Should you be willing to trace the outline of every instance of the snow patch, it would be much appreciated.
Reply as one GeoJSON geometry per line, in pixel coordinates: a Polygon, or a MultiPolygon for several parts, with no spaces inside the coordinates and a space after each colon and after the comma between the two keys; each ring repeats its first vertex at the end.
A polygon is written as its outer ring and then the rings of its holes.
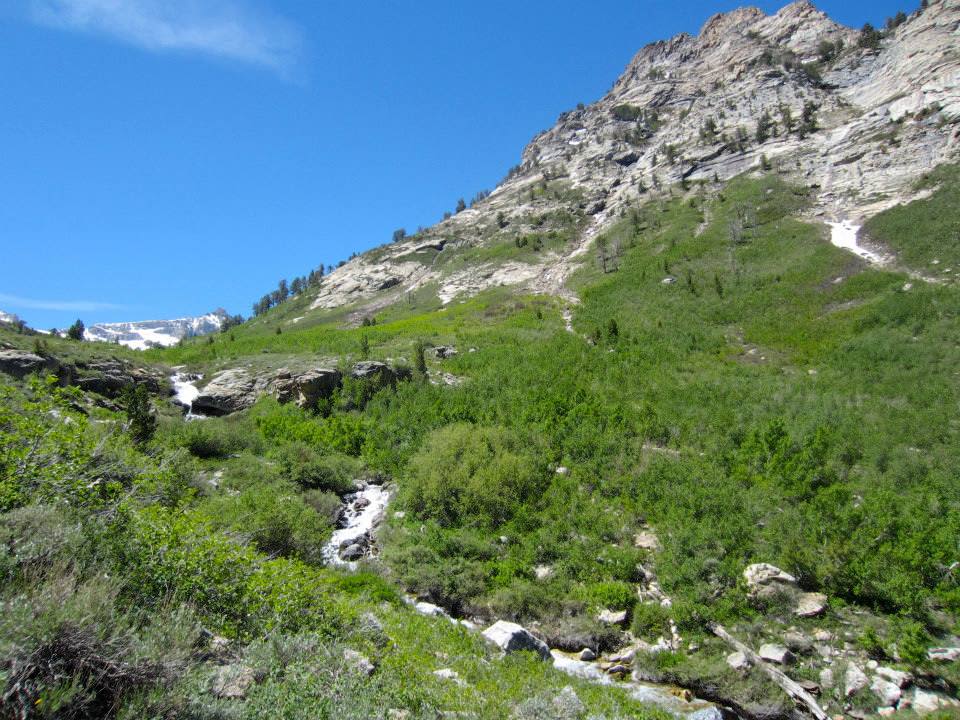
{"type": "Polygon", "coordinates": [[[180,318],[171,320],[159,320],[113,323],[99,323],[86,328],[83,340],[117,343],[138,350],[143,350],[153,347],[167,347],[177,344],[182,338],[203,335],[219,331],[223,325],[225,313],[220,311],[197,317],[180,318]]]}
{"type": "Polygon", "coordinates": [[[866,248],[859,243],[858,235],[862,226],[852,224],[849,220],[841,222],[828,222],[827,224],[831,229],[831,243],[835,246],[853,253],[869,262],[880,265],[885,264],[886,258],[866,248]]]}

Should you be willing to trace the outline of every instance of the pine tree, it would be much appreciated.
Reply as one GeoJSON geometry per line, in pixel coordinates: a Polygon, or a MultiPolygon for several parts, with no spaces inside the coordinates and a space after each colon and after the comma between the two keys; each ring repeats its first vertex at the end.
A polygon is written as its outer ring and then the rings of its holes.
{"type": "Polygon", "coordinates": [[[425,353],[426,353],[426,346],[422,341],[415,344],[413,363],[416,373],[422,377],[427,376],[427,369],[425,353]]]}
{"type": "Polygon", "coordinates": [[[70,339],[79,341],[84,339],[85,330],[85,326],[82,320],[78,319],[66,330],[67,337],[70,339]]]}
{"type": "Polygon", "coordinates": [[[756,142],[761,145],[769,139],[773,122],[769,112],[764,111],[758,119],[755,136],[756,142]]]}
{"type": "Polygon", "coordinates": [[[143,445],[148,442],[154,435],[157,425],[157,419],[153,413],[148,392],[143,384],[127,387],[123,394],[123,403],[127,421],[126,429],[135,443],[143,445]]]}

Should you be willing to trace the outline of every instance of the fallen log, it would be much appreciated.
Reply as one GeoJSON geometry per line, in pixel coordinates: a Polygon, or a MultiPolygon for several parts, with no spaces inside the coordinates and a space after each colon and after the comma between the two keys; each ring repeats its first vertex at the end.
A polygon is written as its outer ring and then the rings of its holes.
{"type": "Polygon", "coordinates": [[[749,647],[732,636],[720,624],[710,623],[707,628],[715,635],[739,651],[757,667],[763,671],[792,698],[806,707],[809,712],[818,720],[829,720],[829,716],[818,704],[813,696],[781,671],[767,663],[749,647]]]}

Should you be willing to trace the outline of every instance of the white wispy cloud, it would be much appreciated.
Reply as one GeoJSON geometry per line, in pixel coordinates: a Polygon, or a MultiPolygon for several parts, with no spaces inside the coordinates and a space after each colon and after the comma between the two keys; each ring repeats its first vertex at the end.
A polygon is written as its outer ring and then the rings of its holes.
{"type": "Polygon", "coordinates": [[[103,310],[109,310],[124,309],[125,306],[103,302],[84,300],[51,300],[26,298],[14,295],[0,293],[0,304],[6,307],[72,312],[93,312],[103,310]]]}
{"type": "Polygon", "coordinates": [[[293,24],[273,14],[258,12],[240,0],[29,0],[30,16],[37,23],[62,29],[102,35],[152,51],[194,52],[267,67],[285,75],[296,63],[301,43],[299,31],[293,24]]]}

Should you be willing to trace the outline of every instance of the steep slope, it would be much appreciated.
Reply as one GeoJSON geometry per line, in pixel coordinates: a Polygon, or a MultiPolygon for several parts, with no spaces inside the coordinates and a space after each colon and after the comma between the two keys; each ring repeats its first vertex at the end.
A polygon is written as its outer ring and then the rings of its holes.
{"type": "Polygon", "coordinates": [[[642,48],[603,99],[563,114],[554,127],[537,136],[523,152],[521,162],[486,199],[405,241],[366,252],[330,274],[312,303],[312,310],[352,306],[354,321],[415,293],[436,297],[442,304],[496,285],[514,285],[573,298],[563,285],[573,268],[581,264],[598,233],[639,203],[668,193],[678,184],[698,183],[711,189],[736,175],[764,167],[815,190],[812,214],[830,219],[861,219],[912,197],[912,183],[926,170],[957,155],[960,112],[960,7],[949,0],[935,0],[885,36],[877,48],[858,46],[860,33],[836,23],[805,0],[799,1],[768,17],[753,7],[711,17],[696,37],[685,34],[642,48]]]}

